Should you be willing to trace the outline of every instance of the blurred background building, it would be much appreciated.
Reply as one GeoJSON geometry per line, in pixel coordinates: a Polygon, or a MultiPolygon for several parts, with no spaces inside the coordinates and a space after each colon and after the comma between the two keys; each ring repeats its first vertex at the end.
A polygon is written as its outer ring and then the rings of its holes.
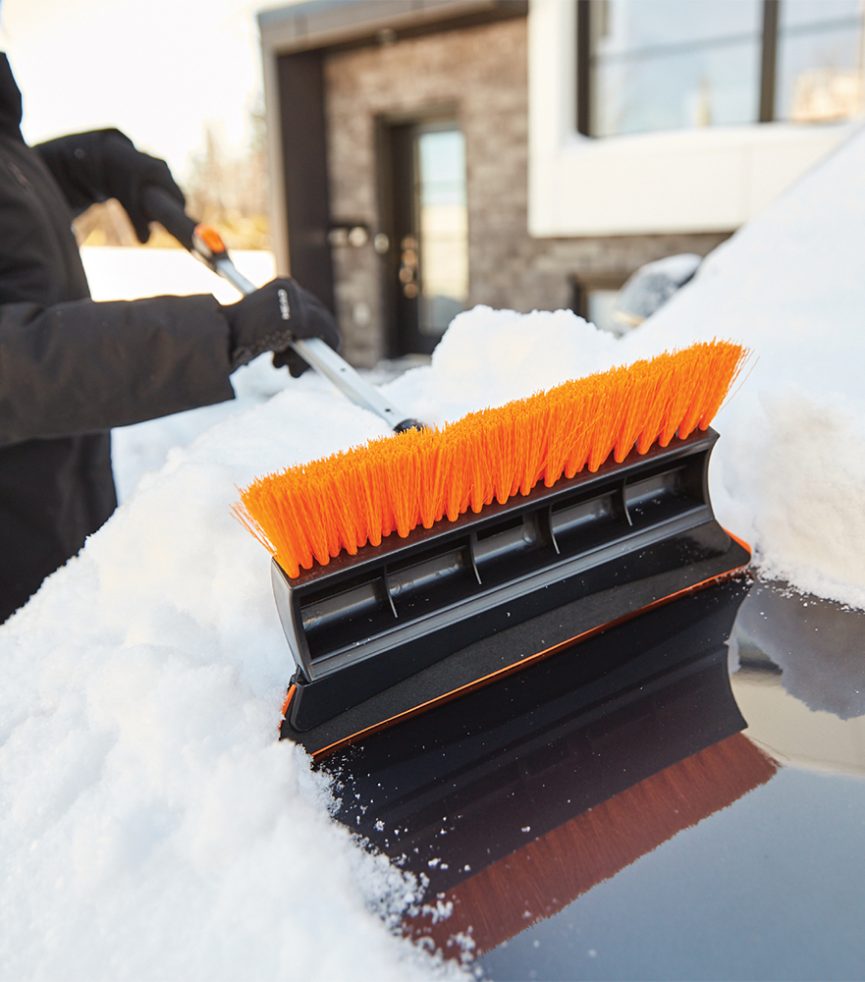
{"type": "Polygon", "coordinates": [[[310,0],[259,13],[265,84],[265,130],[270,167],[271,235],[278,262],[335,308],[345,332],[349,358],[362,365],[409,353],[430,352],[455,312],[478,303],[517,309],[570,307],[607,326],[618,287],[642,264],[674,253],[706,254],[843,138],[863,111],[863,0],[310,0]]]}

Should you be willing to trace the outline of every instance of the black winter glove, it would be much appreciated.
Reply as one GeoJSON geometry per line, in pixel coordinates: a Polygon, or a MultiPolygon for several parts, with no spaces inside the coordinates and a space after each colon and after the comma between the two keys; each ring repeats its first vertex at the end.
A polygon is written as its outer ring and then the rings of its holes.
{"type": "Polygon", "coordinates": [[[278,368],[287,366],[294,377],[301,375],[308,367],[305,361],[288,346],[291,340],[319,337],[335,350],[339,350],[340,334],[334,317],[316,297],[289,278],[277,278],[236,303],[223,308],[229,324],[230,335],[232,371],[268,350],[274,352],[273,365],[278,368]]]}
{"type": "Polygon", "coordinates": [[[147,242],[150,236],[149,223],[141,202],[143,189],[149,185],[158,185],[185,206],[184,195],[174,180],[166,163],[137,150],[131,141],[116,128],[65,136],[34,147],[58,182],[74,212],[81,212],[95,202],[115,197],[127,212],[139,241],[147,242]]]}

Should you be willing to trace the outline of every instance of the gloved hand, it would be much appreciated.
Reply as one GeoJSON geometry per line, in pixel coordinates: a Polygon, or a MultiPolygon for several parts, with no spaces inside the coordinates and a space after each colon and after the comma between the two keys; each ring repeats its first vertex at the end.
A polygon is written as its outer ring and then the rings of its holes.
{"type": "Polygon", "coordinates": [[[143,189],[149,185],[158,185],[184,206],[185,198],[164,161],[139,151],[127,137],[115,128],[65,136],[34,147],[58,182],[73,210],[80,211],[97,201],[115,197],[127,212],[139,241],[147,242],[150,236],[149,222],[141,201],[143,189]]]}
{"type": "Polygon", "coordinates": [[[297,377],[309,367],[298,354],[288,347],[290,340],[319,337],[335,350],[339,350],[340,334],[334,317],[316,297],[301,287],[292,278],[277,278],[236,303],[223,308],[230,328],[232,371],[266,351],[274,352],[273,364],[276,368],[287,366],[292,376],[297,377]]]}
{"type": "Polygon", "coordinates": [[[177,200],[180,205],[185,207],[185,196],[175,181],[166,162],[137,150],[129,139],[117,130],[106,132],[103,148],[104,189],[106,196],[116,198],[125,209],[140,242],[148,242],[150,235],[149,220],[142,203],[142,191],[149,185],[157,185],[177,200]]]}

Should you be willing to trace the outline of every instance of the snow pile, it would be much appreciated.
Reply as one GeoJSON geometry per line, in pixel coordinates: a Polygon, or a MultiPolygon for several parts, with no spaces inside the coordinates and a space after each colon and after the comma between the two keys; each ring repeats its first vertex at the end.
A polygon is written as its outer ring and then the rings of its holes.
{"type": "Polygon", "coordinates": [[[416,398],[428,418],[453,418],[469,408],[500,403],[561,381],[716,336],[741,342],[754,353],[744,377],[715,420],[721,438],[714,453],[711,478],[713,502],[720,521],[753,544],[762,574],[787,580],[802,590],[865,609],[865,247],[865,131],[859,132],[756,220],[711,255],[693,280],[643,326],[618,340],[566,312],[521,315],[481,308],[458,317],[433,356],[431,374],[396,381],[392,390],[404,403],[416,398]]]}
{"type": "Polygon", "coordinates": [[[865,131],[860,131],[747,227],[709,257],[695,279],[623,344],[628,357],[715,336],[741,341],[755,353],[749,374],[719,415],[715,424],[722,436],[713,457],[712,496],[720,520],[754,544],[762,574],[788,580],[800,589],[865,608],[865,375],[865,131]]]}
{"type": "MultiPolygon", "coordinates": [[[[169,456],[161,472],[143,482],[111,521],[0,633],[0,972],[2,978],[405,978],[434,970],[435,964],[389,933],[374,911],[399,912],[414,889],[399,873],[364,855],[327,817],[326,793],[295,748],[274,742],[280,704],[291,666],[270,593],[267,556],[228,514],[238,486],[261,473],[328,453],[386,431],[383,424],[334,395],[325,382],[308,375],[261,404],[232,415],[169,456]]],[[[717,420],[722,436],[711,479],[720,519],[755,542],[763,569],[818,593],[865,605],[865,407],[861,379],[865,341],[865,138],[858,136],[714,256],[691,284],[641,329],[618,342],[568,313],[520,315],[483,309],[459,316],[428,367],[410,371],[386,388],[408,413],[433,422],[662,349],[717,335],[743,341],[758,354],[751,373],[717,420]]]]}
{"type": "Polygon", "coordinates": [[[521,315],[511,311],[480,307],[457,316],[432,355],[431,372],[419,370],[395,382],[391,391],[403,401],[411,398],[415,385],[420,385],[423,402],[416,410],[425,412],[419,419],[438,421],[457,418],[467,412],[528,395],[555,385],[573,373],[584,375],[603,369],[615,358],[618,347],[614,335],[597,329],[569,311],[541,312],[521,315]]]}
{"type": "Polygon", "coordinates": [[[291,666],[269,594],[266,556],[227,513],[237,484],[264,468],[367,435],[367,420],[310,382],[294,384],[263,407],[224,422],[184,451],[175,451],[159,479],[149,481],[75,560],[49,580],[39,595],[0,632],[0,977],[93,979],[418,977],[432,971],[416,951],[390,935],[375,911],[398,913],[413,895],[414,886],[397,871],[366,856],[327,817],[326,793],[298,749],[275,740],[280,704],[291,666]]]}

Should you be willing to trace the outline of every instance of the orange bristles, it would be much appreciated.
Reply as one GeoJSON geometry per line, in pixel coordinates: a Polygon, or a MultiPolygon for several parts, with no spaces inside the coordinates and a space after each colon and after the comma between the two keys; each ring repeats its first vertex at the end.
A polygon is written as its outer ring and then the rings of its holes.
{"type": "Polygon", "coordinates": [[[666,447],[675,436],[686,438],[695,428],[706,430],[741,366],[746,352],[737,344],[716,340],[563,384],[548,391],[495,408],[473,413],[445,427],[388,437],[259,479],[243,491],[235,512],[291,578],[344,552],[354,555],[365,544],[376,546],[393,531],[403,538],[414,529],[459,516],[528,492],[541,481],[547,488],[586,469],[593,473],[611,456],[620,463],[632,452],[643,454],[656,444],[666,447]]]}

